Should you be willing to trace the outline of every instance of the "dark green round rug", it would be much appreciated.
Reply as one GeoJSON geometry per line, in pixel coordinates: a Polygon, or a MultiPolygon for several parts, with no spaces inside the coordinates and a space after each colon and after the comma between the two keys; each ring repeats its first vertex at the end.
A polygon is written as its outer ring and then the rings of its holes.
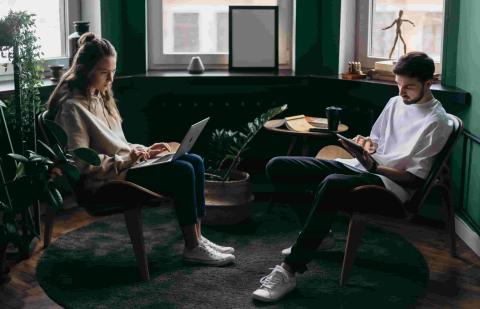
{"type": "MultiPolygon", "coordinates": [[[[252,203],[253,216],[251,221],[245,224],[223,228],[203,227],[203,234],[215,242],[236,247],[236,265],[220,268],[183,265],[181,257],[183,244],[172,208],[168,207],[145,209],[143,213],[145,238],[151,275],[150,282],[139,282],[138,271],[128,235],[122,215],[108,217],[65,235],[52,244],[44,253],[37,267],[37,279],[49,297],[63,306],[70,308],[246,308],[265,305],[252,301],[251,294],[259,285],[259,279],[270,272],[270,268],[282,261],[281,250],[291,244],[298,232],[299,226],[291,208],[278,206],[272,213],[266,213],[266,203],[252,203]]],[[[409,243],[401,237],[374,226],[368,226],[347,285],[341,288],[338,283],[345,242],[345,221],[341,218],[334,228],[337,243],[334,249],[318,253],[307,272],[297,276],[297,289],[280,302],[266,305],[278,308],[408,308],[414,305],[418,296],[423,294],[429,278],[428,267],[422,255],[409,243]]]]}

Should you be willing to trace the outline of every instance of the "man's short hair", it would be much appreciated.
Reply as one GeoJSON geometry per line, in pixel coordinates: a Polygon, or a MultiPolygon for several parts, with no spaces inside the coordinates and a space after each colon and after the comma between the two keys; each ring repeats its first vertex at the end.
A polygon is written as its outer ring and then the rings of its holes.
{"type": "Polygon", "coordinates": [[[419,79],[422,83],[433,78],[433,76],[435,69],[434,62],[426,53],[420,52],[410,52],[400,57],[393,70],[393,74],[399,75],[406,76],[419,79]]]}

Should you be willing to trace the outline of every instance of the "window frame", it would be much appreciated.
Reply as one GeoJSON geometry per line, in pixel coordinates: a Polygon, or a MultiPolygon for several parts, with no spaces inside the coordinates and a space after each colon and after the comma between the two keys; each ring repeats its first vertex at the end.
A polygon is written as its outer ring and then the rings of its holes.
{"type": "MultiPolygon", "coordinates": [[[[49,65],[59,64],[67,68],[69,64],[68,45],[68,37],[70,32],[73,31],[73,25],[70,21],[80,20],[81,14],[80,10],[81,6],[81,0],[59,0],[60,27],[61,35],[60,34],[61,42],[61,52],[63,56],[46,58],[42,58],[43,72],[44,79],[50,77],[51,73],[49,69],[49,65]]],[[[0,67],[0,81],[9,81],[13,80],[13,63],[7,63],[7,71],[3,74],[3,66],[0,67]]]]}
{"type": "MultiPolygon", "coordinates": [[[[177,54],[171,54],[167,55],[163,53],[163,35],[157,36],[158,33],[163,34],[163,22],[162,18],[163,7],[163,0],[148,0],[146,8],[147,12],[147,18],[146,22],[147,30],[147,40],[146,44],[147,56],[147,70],[186,69],[191,58],[198,55],[201,57],[203,63],[207,69],[228,69],[228,61],[229,57],[228,53],[206,54],[191,53],[177,54]],[[160,17],[158,17],[158,12],[160,12],[160,17]]],[[[293,29],[294,0],[277,0],[279,9],[279,69],[290,69],[293,67],[292,62],[293,49],[292,45],[293,29]]]]}
{"type": "MultiPolygon", "coordinates": [[[[361,62],[363,68],[371,69],[375,67],[375,62],[389,60],[388,58],[372,57],[368,56],[371,43],[371,37],[370,37],[372,22],[373,0],[357,0],[356,5],[356,20],[355,53],[356,61],[361,62]]],[[[440,63],[442,63],[443,57],[443,48],[445,32],[446,15],[446,0],[443,0],[443,6],[444,10],[443,15],[443,31],[441,43],[442,47],[441,50],[440,63]]]]}

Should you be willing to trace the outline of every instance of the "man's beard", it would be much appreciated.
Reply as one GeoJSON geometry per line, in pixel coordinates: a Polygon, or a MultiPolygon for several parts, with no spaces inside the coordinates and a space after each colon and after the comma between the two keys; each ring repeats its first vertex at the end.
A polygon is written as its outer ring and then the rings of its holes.
{"type": "Polygon", "coordinates": [[[407,100],[403,98],[402,97],[404,104],[409,105],[415,104],[422,100],[425,95],[425,86],[426,85],[422,84],[421,92],[420,92],[419,96],[411,100],[407,100]]]}

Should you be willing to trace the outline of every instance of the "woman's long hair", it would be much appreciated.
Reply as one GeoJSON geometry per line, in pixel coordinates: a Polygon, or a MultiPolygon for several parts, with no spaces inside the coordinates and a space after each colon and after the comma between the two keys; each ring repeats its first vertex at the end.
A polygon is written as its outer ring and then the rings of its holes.
{"type": "MultiPolygon", "coordinates": [[[[99,61],[106,57],[116,57],[116,52],[114,47],[108,40],[101,38],[90,32],[87,32],[80,37],[78,41],[79,48],[73,60],[71,67],[64,73],[50,97],[47,104],[49,111],[55,114],[59,106],[67,99],[76,95],[80,95],[86,98],[89,103],[91,99],[90,86],[91,82],[89,79],[94,68],[99,61]]],[[[105,91],[100,93],[107,111],[113,118],[120,122],[121,118],[117,108],[111,88],[110,87],[105,91]]]]}

